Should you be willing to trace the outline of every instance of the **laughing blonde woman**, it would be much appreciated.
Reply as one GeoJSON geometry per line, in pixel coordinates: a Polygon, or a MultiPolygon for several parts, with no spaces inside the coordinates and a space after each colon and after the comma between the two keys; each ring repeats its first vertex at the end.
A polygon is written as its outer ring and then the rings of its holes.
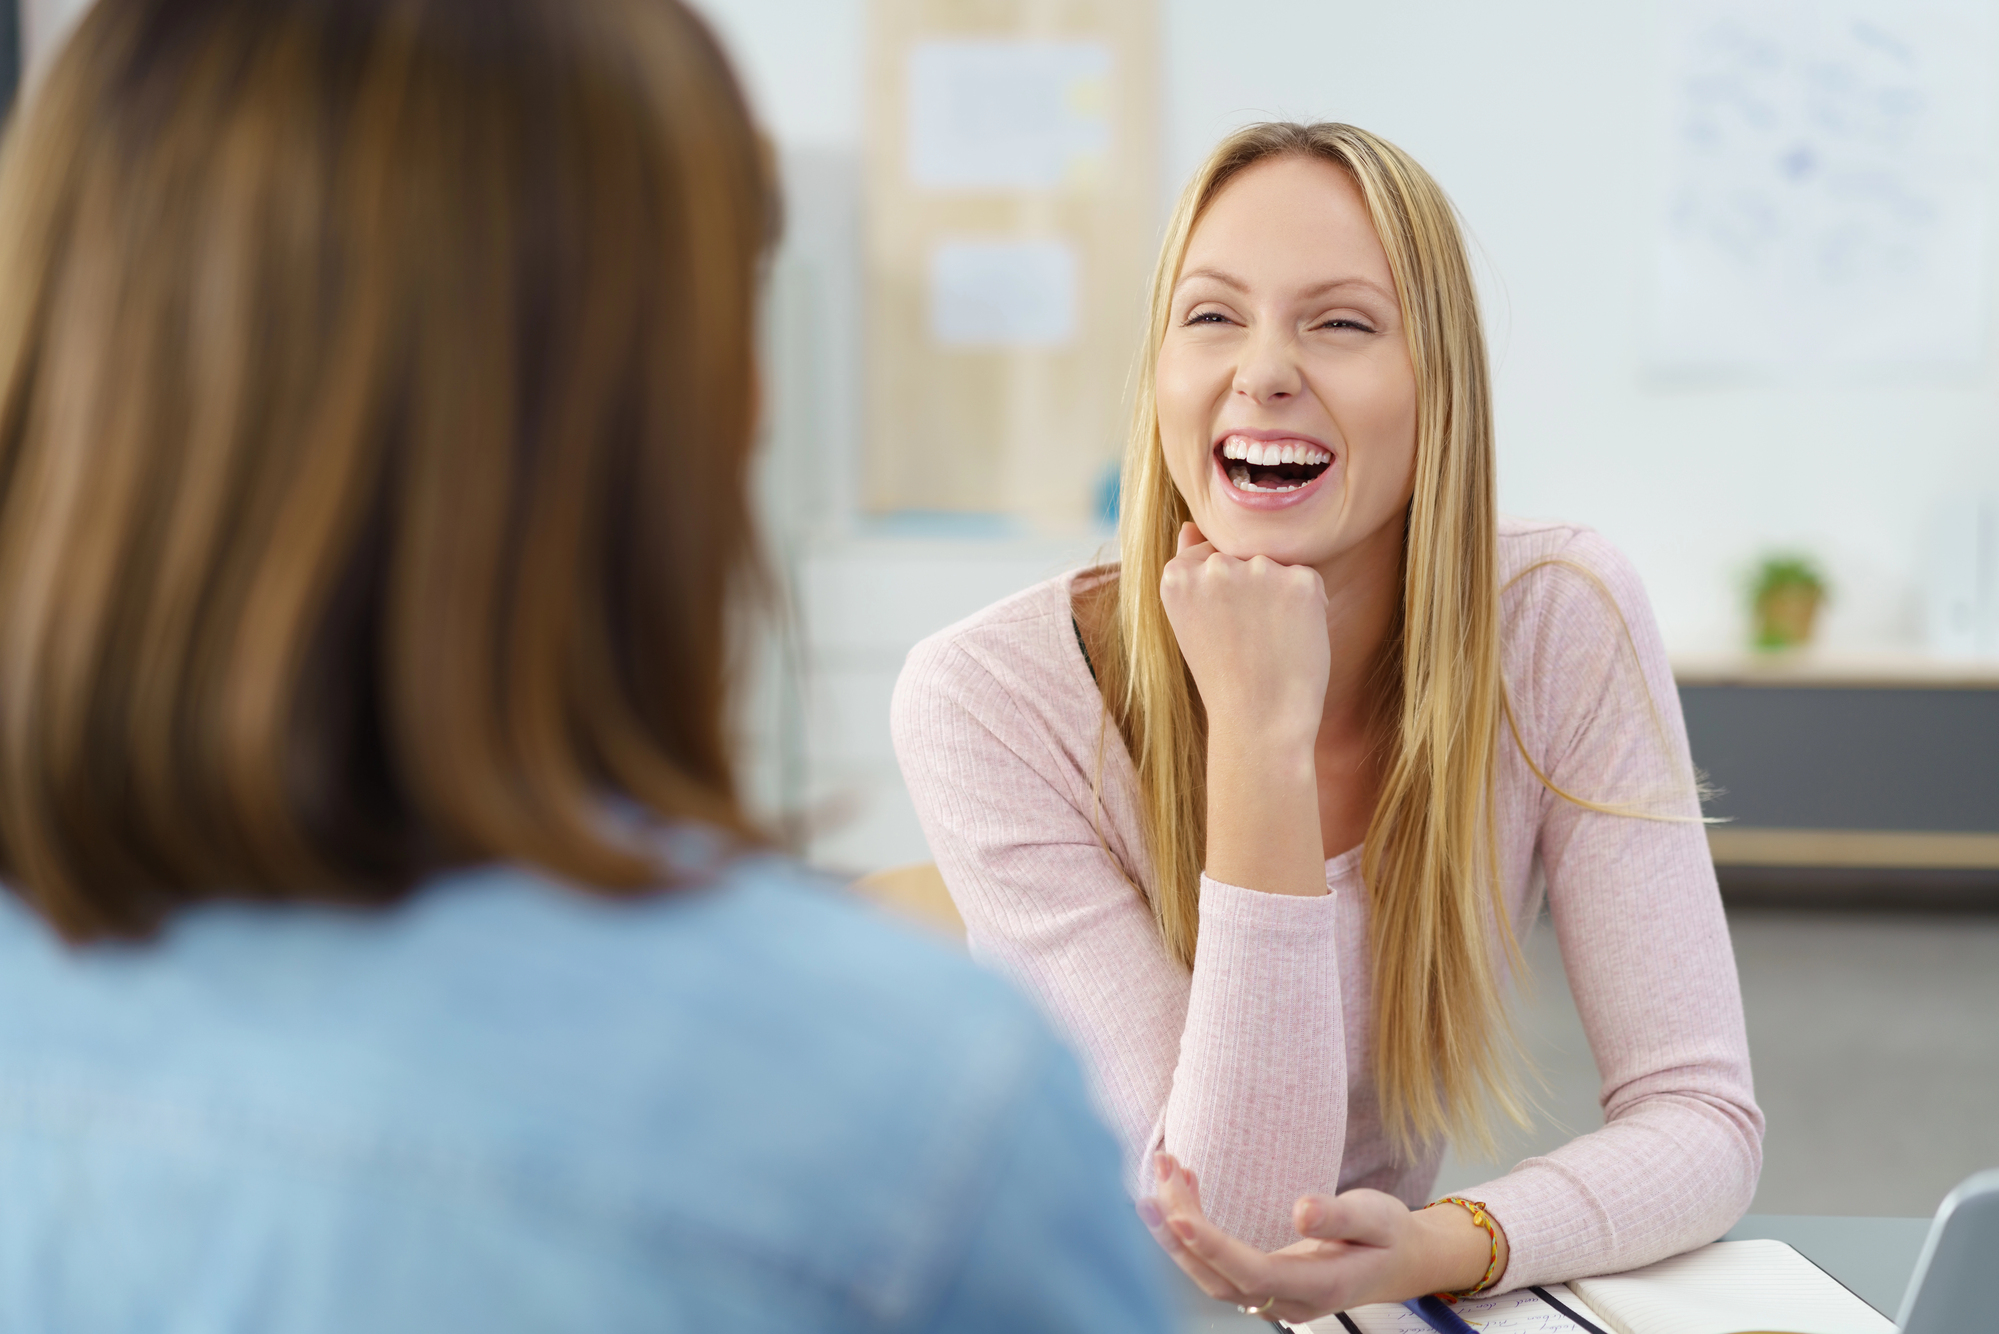
{"type": "Polygon", "coordinates": [[[1760,1174],[1762,1117],[1754,1101],[1736,976],[1671,676],[1639,579],[1618,552],[1586,527],[1497,516],[1488,368],[1473,282],[1450,202],[1423,169],[1385,140],[1349,126],[1268,124],[1242,130],[1219,147],[1183,193],[1158,266],[1123,486],[1121,561],[1040,584],[930,638],[910,656],[895,698],[895,742],[929,838],[978,952],[1026,983],[1078,1042],[1128,1154],[1129,1182],[1156,1237],[1209,1293],[1284,1319],[1432,1292],[1485,1293],[1639,1265],[1715,1238],[1744,1211],[1760,1174]],[[1447,1140],[1489,1144],[1493,1115],[1522,1116],[1504,1009],[1523,934],[1545,900],[1602,1079],[1603,1126],[1450,1201],[1426,1208],[1447,1140]]]}

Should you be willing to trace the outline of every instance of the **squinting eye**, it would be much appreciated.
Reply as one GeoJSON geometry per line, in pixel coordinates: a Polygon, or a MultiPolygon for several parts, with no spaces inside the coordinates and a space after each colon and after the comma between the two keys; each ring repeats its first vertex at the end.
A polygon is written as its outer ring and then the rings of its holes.
{"type": "Polygon", "coordinates": [[[1227,323],[1226,317],[1219,312],[1203,311],[1190,314],[1184,323],[1191,325],[1197,323],[1227,323]]]}
{"type": "Polygon", "coordinates": [[[1371,333],[1375,331],[1365,324],[1355,320],[1341,318],[1327,321],[1318,327],[1323,328],[1344,328],[1371,333]]]}

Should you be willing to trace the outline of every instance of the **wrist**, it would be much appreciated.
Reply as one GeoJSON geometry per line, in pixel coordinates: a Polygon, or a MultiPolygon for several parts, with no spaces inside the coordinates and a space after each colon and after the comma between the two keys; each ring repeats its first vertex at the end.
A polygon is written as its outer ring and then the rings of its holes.
{"type": "Polygon", "coordinates": [[[1274,768],[1285,774],[1313,782],[1316,790],[1316,723],[1238,717],[1232,714],[1210,711],[1206,743],[1210,766],[1240,759],[1254,764],[1259,772],[1269,772],[1274,768]]]}
{"type": "Polygon", "coordinates": [[[1422,1231],[1422,1242],[1418,1252],[1424,1259],[1418,1285],[1426,1292],[1468,1293],[1490,1279],[1486,1291],[1502,1279],[1510,1258],[1504,1230],[1488,1211],[1482,1214],[1492,1231],[1474,1220],[1472,1212],[1459,1203],[1441,1201],[1413,1213],[1412,1219],[1422,1231]]]}
{"type": "Polygon", "coordinates": [[[1260,741],[1242,730],[1224,727],[1210,731],[1207,759],[1207,831],[1205,869],[1213,879],[1263,892],[1317,897],[1327,893],[1319,815],[1315,756],[1311,746],[1276,740],[1260,741]]]}

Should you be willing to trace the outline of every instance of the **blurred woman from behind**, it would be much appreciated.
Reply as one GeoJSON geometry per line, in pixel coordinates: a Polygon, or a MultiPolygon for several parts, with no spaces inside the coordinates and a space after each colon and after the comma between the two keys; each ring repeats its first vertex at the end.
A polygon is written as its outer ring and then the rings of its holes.
{"type": "Polygon", "coordinates": [[[100,0],[10,129],[0,168],[0,865],[0,1326],[9,1329],[510,1330],[1158,1328],[1154,1265],[1071,1063],[1024,1004],[962,961],[872,919],[759,845],[736,800],[727,736],[726,621],[753,563],[745,475],[755,409],[754,308],[776,204],[743,98],[707,30],[674,0],[100,0]]]}

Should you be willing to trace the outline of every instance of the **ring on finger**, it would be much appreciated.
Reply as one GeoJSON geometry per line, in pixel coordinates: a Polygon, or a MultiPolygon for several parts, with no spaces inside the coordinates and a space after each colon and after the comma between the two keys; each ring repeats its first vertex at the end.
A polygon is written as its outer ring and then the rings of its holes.
{"type": "Polygon", "coordinates": [[[1249,1306],[1238,1306],[1238,1310],[1244,1315],[1254,1317],[1262,1317],[1271,1309],[1276,1298],[1272,1295],[1263,1300],[1260,1304],[1253,1307],[1249,1306]]]}

